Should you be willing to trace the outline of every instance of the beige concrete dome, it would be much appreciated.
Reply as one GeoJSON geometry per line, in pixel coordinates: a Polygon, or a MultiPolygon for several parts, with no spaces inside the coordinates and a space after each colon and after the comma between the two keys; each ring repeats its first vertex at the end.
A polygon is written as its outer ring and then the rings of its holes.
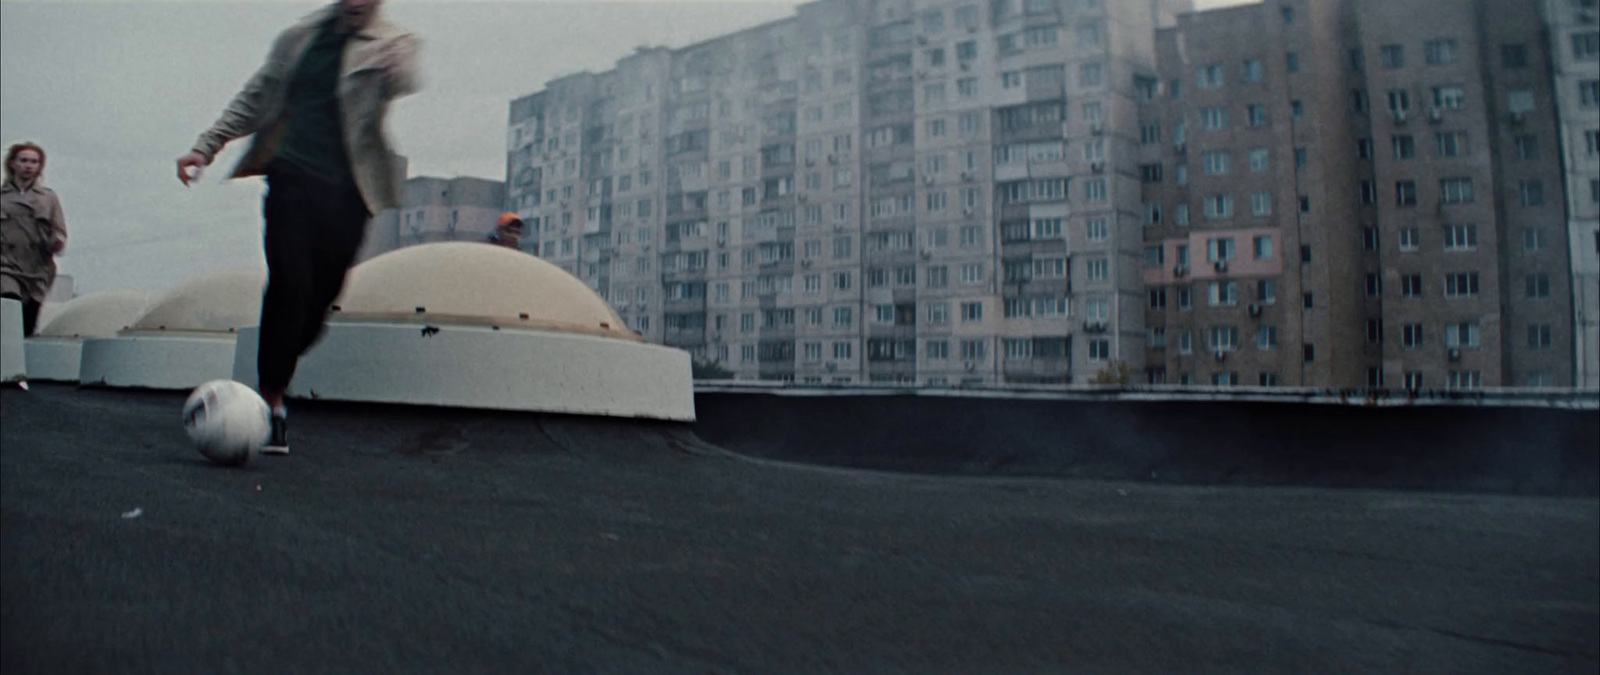
{"type": "Polygon", "coordinates": [[[262,268],[211,272],[190,278],[154,299],[147,310],[132,324],[131,331],[154,331],[216,333],[232,333],[241,328],[258,325],[266,274],[262,268]]]}
{"type": "Polygon", "coordinates": [[[95,293],[75,298],[55,308],[49,320],[36,332],[36,337],[55,338],[113,338],[119,331],[129,327],[145,312],[149,301],[148,292],[124,290],[95,293]]]}
{"type": "Polygon", "coordinates": [[[604,300],[581,281],[554,265],[526,253],[488,244],[464,242],[445,242],[406,247],[371,259],[354,268],[337,303],[334,319],[477,324],[592,334],[638,341],[604,300]]]}

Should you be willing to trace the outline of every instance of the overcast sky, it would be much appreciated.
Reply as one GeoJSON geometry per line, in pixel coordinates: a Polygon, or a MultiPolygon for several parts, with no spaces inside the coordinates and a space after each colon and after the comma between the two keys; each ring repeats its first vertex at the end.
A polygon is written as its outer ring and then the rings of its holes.
{"type": "MultiPolygon", "coordinates": [[[[174,161],[212,121],[262,59],[275,33],[324,3],[293,0],[175,0],[132,2],[97,0],[0,0],[0,142],[37,141],[50,154],[45,179],[61,196],[72,239],[59,267],[76,278],[79,293],[127,288],[158,291],[201,272],[221,268],[263,265],[260,249],[260,180],[222,181],[245,143],[230,144],[198,186],[185,189],[175,178],[174,161]]],[[[424,90],[394,105],[389,133],[410,163],[411,175],[470,175],[503,180],[505,129],[509,100],[539,89],[550,78],[583,70],[601,71],[638,45],[680,46],[752,25],[791,16],[795,2],[755,0],[599,2],[387,0],[385,14],[422,35],[424,90]]],[[[1240,0],[1199,0],[1201,6],[1239,4],[1240,0]]]]}

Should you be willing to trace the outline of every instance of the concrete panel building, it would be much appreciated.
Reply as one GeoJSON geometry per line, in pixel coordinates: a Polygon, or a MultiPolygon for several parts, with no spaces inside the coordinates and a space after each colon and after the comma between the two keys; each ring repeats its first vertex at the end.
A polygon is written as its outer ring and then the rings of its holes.
{"type": "MultiPolygon", "coordinates": [[[[1541,8],[1548,27],[1548,46],[1554,73],[1554,102],[1560,129],[1560,154],[1565,172],[1564,191],[1568,240],[1573,274],[1572,291],[1574,318],[1573,346],[1577,385],[1589,388],[1600,387],[1600,3],[1595,0],[1544,0],[1541,8]]],[[[1530,240],[1526,246],[1543,250],[1544,240],[1530,240]]]]}
{"type": "Polygon", "coordinates": [[[1154,68],[1154,29],[1190,6],[1188,2],[823,0],[799,6],[794,17],[674,50],[643,48],[610,70],[564,77],[511,104],[508,161],[509,200],[538,230],[539,253],[599,289],[636,331],[722,364],[740,377],[811,382],[1058,383],[1087,380],[1116,360],[1142,369],[1145,343],[1140,187],[1135,164],[1136,110],[1133,74],[1154,68]]]}

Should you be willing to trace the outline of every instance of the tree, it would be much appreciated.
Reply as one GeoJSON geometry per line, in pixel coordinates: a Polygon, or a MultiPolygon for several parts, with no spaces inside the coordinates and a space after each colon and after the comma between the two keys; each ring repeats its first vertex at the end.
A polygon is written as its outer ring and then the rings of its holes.
{"type": "Polygon", "coordinates": [[[1098,385],[1113,385],[1124,386],[1128,384],[1133,373],[1133,368],[1125,362],[1118,360],[1112,360],[1099,372],[1095,376],[1092,383],[1098,385]]]}
{"type": "Polygon", "coordinates": [[[692,378],[696,380],[713,380],[730,379],[734,378],[734,373],[715,361],[695,359],[692,363],[692,378]]]}

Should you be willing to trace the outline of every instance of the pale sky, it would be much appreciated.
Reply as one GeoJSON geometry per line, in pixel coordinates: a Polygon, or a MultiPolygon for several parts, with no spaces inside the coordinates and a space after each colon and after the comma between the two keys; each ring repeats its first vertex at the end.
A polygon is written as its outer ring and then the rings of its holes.
{"type": "MultiPolygon", "coordinates": [[[[222,181],[245,144],[232,143],[197,186],[185,188],[175,179],[174,161],[212,121],[262,59],[275,33],[324,3],[313,0],[0,0],[0,142],[36,141],[50,153],[45,180],[61,196],[72,240],[59,262],[62,273],[74,275],[80,294],[122,288],[159,291],[191,276],[213,269],[261,265],[260,180],[222,181]]],[[[678,46],[791,15],[796,2],[759,0],[587,2],[436,0],[387,0],[386,16],[422,35],[424,90],[394,105],[389,131],[414,176],[474,175],[503,181],[505,128],[510,99],[538,90],[551,78],[583,70],[603,71],[638,45],[678,46]]],[[[1197,0],[1200,7],[1241,4],[1240,0],[1197,0]]]]}

